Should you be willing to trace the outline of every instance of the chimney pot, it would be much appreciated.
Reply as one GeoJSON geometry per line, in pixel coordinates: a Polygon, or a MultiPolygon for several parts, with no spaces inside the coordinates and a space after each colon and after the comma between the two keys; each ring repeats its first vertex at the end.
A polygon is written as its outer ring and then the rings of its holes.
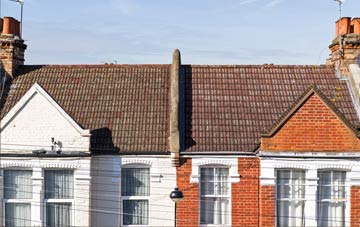
{"type": "Polygon", "coordinates": [[[3,22],[3,29],[2,34],[9,35],[20,36],[19,22],[15,19],[11,17],[4,17],[3,22]]]}
{"type": "Polygon", "coordinates": [[[345,35],[350,33],[350,24],[351,18],[349,17],[344,17],[340,19],[336,22],[336,38],[339,35],[345,35]]]}

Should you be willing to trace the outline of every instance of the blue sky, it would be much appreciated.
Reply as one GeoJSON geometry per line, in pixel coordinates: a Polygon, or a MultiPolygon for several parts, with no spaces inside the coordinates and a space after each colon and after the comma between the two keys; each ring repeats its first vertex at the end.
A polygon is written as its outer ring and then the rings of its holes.
{"type": "MultiPolygon", "coordinates": [[[[26,56],[26,64],[96,64],[108,62],[129,64],[138,63],[170,63],[173,49],[180,48],[183,63],[200,64],[261,64],[265,63],[284,64],[323,64],[329,53],[328,46],[334,37],[335,29],[335,21],[339,18],[338,5],[334,0],[86,0],[25,0],[24,11],[23,37],[28,45],[26,56]]],[[[20,18],[20,7],[15,3],[8,0],[1,0],[1,15],[20,18]]],[[[343,6],[343,16],[360,17],[360,0],[347,0],[343,6]]]]}

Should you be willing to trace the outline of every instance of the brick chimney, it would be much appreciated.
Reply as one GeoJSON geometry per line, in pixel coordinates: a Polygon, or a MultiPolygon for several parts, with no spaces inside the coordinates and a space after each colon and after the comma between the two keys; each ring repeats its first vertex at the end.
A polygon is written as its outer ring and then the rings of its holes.
{"type": "Polygon", "coordinates": [[[19,66],[24,64],[24,53],[27,47],[24,43],[24,41],[21,37],[20,32],[20,22],[15,19],[11,17],[5,17],[0,20],[1,25],[0,27],[1,31],[0,38],[0,63],[9,76],[13,77],[18,67],[19,66]]]}
{"type": "Polygon", "coordinates": [[[357,59],[360,53],[360,18],[343,17],[336,22],[336,38],[332,42],[332,43],[329,47],[331,51],[330,57],[326,60],[328,65],[333,65],[340,70],[341,75],[345,76],[349,76],[349,64],[356,64],[357,59]]]}

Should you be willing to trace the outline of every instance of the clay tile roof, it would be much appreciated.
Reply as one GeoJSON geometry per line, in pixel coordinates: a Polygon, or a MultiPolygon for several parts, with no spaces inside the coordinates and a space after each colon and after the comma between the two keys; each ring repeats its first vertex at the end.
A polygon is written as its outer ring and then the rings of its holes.
{"type": "Polygon", "coordinates": [[[6,114],[35,82],[41,85],[66,112],[85,129],[91,129],[91,146],[94,151],[103,152],[125,152],[151,153],[167,152],[168,123],[169,77],[170,65],[48,65],[46,66],[22,66],[17,77],[13,80],[7,97],[2,109],[1,120],[6,114]]]}
{"type": "Polygon", "coordinates": [[[328,100],[332,100],[333,106],[355,129],[359,124],[359,120],[347,86],[346,81],[337,78],[332,67],[322,66],[258,65],[231,65],[225,66],[187,65],[182,67],[183,71],[185,92],[184,97],[185,105],[184,109],[185,133],[185,152],[254,152],[258,147],[260,140],[261,133],[268,131],[288,111],[292,108],[294,104],[313,83],[328,100]]]}

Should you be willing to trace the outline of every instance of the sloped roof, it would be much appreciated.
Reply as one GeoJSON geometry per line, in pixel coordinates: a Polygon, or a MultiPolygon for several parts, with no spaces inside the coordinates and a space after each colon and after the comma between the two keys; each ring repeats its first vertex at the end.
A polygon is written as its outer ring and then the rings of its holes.
{"type": "Polygon", "coordinates": [[[337,79],[333,68],[328,66],[260,65],[231,65],[227,66],[185,65],[183,71],[185,92],[184,96],[185,102],[184,113],[185,129],[185,152],[253,152],[258,148],[262,132],[268,131],[293,105],[309,86],[313,84],[317,86],[321,93],[333,102],[335,108],[356,128],[359,124],[359,120],[347,86],[346,81],[337,79]]]}
{"type": "Polygon", "coordinates": [[[91,146],[93,150],[104,152],[129,152],[150,153],[167,152],[168,124],[169,77],[170,65],[46,65],[42,66],[20,66],[17,77],[13,80],[7,97],[2,109],[1,120],[35,82],[41,85],[58,104],[83,128],[91,130],[91,146]]]}

